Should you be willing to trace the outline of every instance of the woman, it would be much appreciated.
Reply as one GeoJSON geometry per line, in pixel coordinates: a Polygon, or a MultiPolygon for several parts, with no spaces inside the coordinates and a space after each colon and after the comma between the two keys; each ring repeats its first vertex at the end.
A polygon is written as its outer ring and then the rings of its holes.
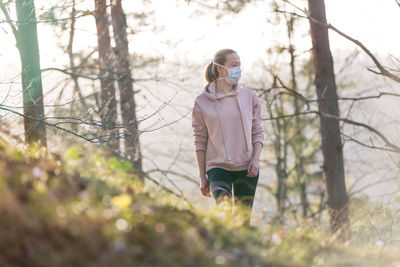
{"type": "Polygon", "coordinates": [[[263,129],[261,125],[261,108],[259,100],[254,91],[240,86],[238,82],[241,76],[240,57],[233,49],[223,49],[216,53],[213,60],[207,67],[205,77],[208,83],[201,94],[195,98],[192,116],[192,124],[195,148],[199,172],[201,193],[205,196],[210,196],[210,190],[217,203],[221,203],[223,199],[238,201],[248,207],[251,214],[259,173],[259,159],[264,139],[263,129]]]}

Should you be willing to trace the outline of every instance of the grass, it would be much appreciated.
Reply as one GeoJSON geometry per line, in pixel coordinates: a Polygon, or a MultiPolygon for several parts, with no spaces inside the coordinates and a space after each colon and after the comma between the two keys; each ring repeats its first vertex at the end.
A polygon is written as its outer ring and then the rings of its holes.
{"type": "MultiPolygon", "coordinates": [[[[326,231],[308,221],[297,222],[291,225],[268,224],[259,228],[245,225],[240,206],[235,214],[227,214],[223,207],[205,209],[176,198],[165,192],[146,186],[136,177],[128,172],[131,166],[128,162],[122,162],[89,145],[72,146],[62,155],[56,155],[38,147],[17,148],[0,139],[0,266],[193,266],[383,266],[396,266],[398,248],[375,243],[378,236],[368,232],[368,228],[360,222],[354,229],[355,234],[350,241],[344,244],[339,243],[326,231]]],[[[366,206],[365,201],[357,204],[366,206]]]]}

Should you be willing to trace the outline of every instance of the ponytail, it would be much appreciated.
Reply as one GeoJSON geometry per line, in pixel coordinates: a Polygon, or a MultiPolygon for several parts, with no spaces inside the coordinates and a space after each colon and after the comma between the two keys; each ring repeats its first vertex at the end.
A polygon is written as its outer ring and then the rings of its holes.
{"type": "Polygon", "coordinates": [[[215,64],[212,63],[214,62],[210,62],[206,69],[205,76],[206,81],[209,83],[210,83],[217,79],[219,75],[217,70],[215,64]]]}
{"type": "Polygon", "coordinates": [[[212,62],[214,62],[221,65],[225,65],[226,60],[226,56],[232,53],[236,53],[237,52],[231,49],[221,49],[223,50],[219,50],[214,56],[214,57],[213,61],[209,63],[206,69],[205,74],[205,78],[208,83],[210,83],[218,79],[219,76],[218,71],[216,65],[212,62]]]}

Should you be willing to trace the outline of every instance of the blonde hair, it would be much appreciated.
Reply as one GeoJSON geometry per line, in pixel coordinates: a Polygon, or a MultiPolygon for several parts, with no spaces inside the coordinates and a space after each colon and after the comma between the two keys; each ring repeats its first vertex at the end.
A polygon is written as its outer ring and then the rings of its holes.
{"type": "Polygon", "coordinates": [[[222,65],[224,65],[225,64],[227,55],[234,53],[238,53],[237,52],[231,49],[224,49],[220,50],[214,55],[213,62],[211,62],[209,64],[206,69],[205,74],[205,78],[208,83],[210,83],[216,80],[218,77],[219,76],[218,71],[216,65],[212,63],[214,62],[219,64],[222,65]]]}

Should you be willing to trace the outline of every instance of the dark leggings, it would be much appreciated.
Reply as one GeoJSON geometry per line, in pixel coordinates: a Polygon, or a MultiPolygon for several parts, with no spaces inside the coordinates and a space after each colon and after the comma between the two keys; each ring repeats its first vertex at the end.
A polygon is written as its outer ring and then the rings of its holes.
{"type": "Polygon", "coordinates": [[[232,186],[233,188],[233,192],[234,202],[238,201],[242,203],[246,206],[251,210],[253,205],[256,188],[258,181],[259,175],[258,171],[257,176],[253,177],[247,177],[247,170],[233,171],[227,170],[220,168],[212,168],[206,172],[210,187],[210,190],[217,203],[225,196],[232,198],[232,186]]]}

